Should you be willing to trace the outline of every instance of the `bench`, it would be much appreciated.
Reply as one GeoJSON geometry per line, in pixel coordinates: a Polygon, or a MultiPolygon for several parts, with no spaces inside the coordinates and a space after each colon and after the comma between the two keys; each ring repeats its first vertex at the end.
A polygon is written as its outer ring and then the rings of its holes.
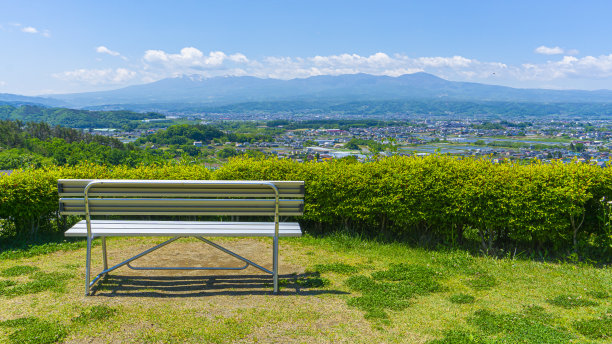
{"type": "Polygon", "coordinates": [[[87,237],[85,284],[85,296],[89,295],[95,283],[112,271],[125,265],[134,270],[240,270],[252,266],[273,276],[273,292],[278,293],[278,237],[296,237],[302,234],[299,224],[295,222],[280,222],[280,216],[299,216],[303,214],[304,181],[226,181],[172,180],[105,180],[61,179],[58,184],[60,215],[83,215],[85,218],[66,231],[65,237],[87,237]],[[135,267],[129,263],[183,237],[194,237],[244,262],[243,267],[135,267]],[[261,266],[211,241],[205,237],[273,237],[272,261],[272,271],[261,266]],[[106,236],[163,236],[172,238],[109,268],[107,259],[106,236]],[[103,270],[90,282],[92,240],[101,238],[103,262],[103,270]],[[262,222],[212,221],[195,221],[196,217],[214,216],[215,219],[240,216],[273,218],[273,221],[262,222]],[[159,220],[125,219],[133,216],[163,217],[159,220]],[[92,219],[93,216],[111,216],[118,219],[92,219]]]}

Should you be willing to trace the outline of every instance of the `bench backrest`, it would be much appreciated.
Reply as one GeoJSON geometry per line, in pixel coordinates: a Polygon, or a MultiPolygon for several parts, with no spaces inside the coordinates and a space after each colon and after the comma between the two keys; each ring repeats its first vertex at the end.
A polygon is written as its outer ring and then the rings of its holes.
{"type": "Polygon", "coordinates": [[[106,180],[62,179],[57,182],[60,199],[60,214],[65,215],[86,215],[88,210],[90,215],[191,215],[202,216],[209,215],[274,216],[276,212],[276,204],[278,200],[278,216],[298,216],[303,214],[304,181],[225,181],[151,180],[106,180]]]}

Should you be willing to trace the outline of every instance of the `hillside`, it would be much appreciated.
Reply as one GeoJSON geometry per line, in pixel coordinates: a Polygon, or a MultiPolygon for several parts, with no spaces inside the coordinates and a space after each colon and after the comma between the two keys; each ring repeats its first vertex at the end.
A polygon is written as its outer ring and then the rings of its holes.
{"type": "Polygon", "coordinates": [[[54,106],[59,107],[68,105],[68,104],[60,100],[48,97],[35,97],[4,93],[0,93],[0,105],[10,105],[14,106],[25,105],[54,106]]]}
{"type": "Polygon", "coordinates": [[[51,108],[35,105],[24,105],[20,106],[0,105],[0,120],[18,120],[24,122],[45,122],[52,125],[61,125],[65,127],[78,128],[96,128],[119,127],[132,121],[138,121],[144,119],[151,119],[164,118],[163,115],[155,113],[140,113],[129,111],[97,111],[79,110],[64,108],[51,108]]]}

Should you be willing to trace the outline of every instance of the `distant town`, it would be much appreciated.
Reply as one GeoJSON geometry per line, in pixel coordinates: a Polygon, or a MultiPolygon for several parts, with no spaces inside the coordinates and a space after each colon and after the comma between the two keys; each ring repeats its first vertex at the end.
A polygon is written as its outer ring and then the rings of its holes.
{"type": "MultiPolygon", "coordinates": [[[[447,154],[461,156],[487,156],[495,162],[503,160],[522,161],[537,159],[544,161],[555,159],[588,162],[605,166],[612,156],[612,120],[593,120],[585,121],[565,119],[561,120],[551,119],[506,120],[494,119],[464,119],[460,120],[431,118],[382,120],[346,119],[333,119],[321,117],[319,121],[299,119],[283,120],[281,116],[262,116],[252,121],[253,116],[232,116],[232,120],[221,115],[200,118],[194,114],[186,117],[169,116],[165,119],[144,121],[157,121],[157,127],[144,129],[86,129],[91,133],[113,137],[125,143],[133,142],[140,138],[140,142],[146,142],[146,136],[166,128],[179,120],[219,127],[226,132],[239,134],[244,132],[244,128],[264,134],[266,138],[252,139],[247,141],[206,142],[194,140],[190,144],[202,151],[208,151],[211,156],[226,157],[215,153],[230,152],[230,156],[249,153],[298,160],[325,160],[352,157],[365,161],[375,156],[447,154]]],[[[163,148],[158,145],[149,145],[150,148],[163,148]]]]}

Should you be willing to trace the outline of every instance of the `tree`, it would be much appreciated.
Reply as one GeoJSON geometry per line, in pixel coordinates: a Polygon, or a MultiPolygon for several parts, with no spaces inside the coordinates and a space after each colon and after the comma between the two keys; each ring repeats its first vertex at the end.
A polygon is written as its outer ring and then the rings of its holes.
{"type": "Polygon", "coordinates": [[[181,149],[190,156],[194,157],[199,155],[200,151],[201,150],[197,147],[193,145],[185,145],[181,146],[181,149]]]}
{"type": "Polygon", "coordinates": [[[236,149],[229,147],[225,147],[217,153],[217,157],[221,159],[227,159],[231,157],[236,156],[240,154],[236,149]]]}

